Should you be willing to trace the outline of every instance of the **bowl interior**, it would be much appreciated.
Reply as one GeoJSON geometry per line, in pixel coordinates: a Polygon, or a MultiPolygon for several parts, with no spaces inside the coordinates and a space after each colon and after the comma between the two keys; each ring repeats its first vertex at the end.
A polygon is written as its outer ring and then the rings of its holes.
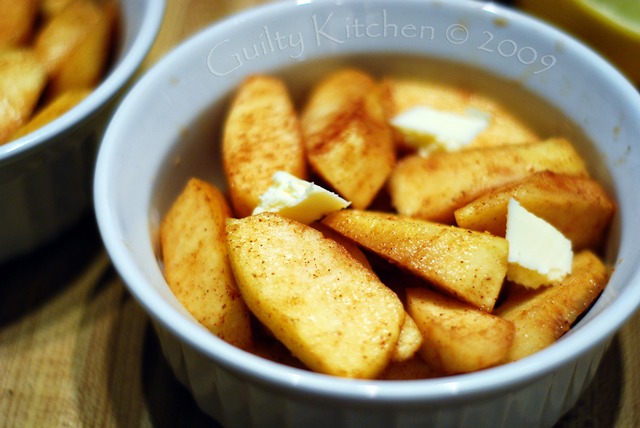
{"type": "MultiPolygon", "coordinates": [[[[455,382],[457,395],[524,380],[553,369],[609,338],[639,305],[638,268],[640,231],[630,223],[640,208],[640,198],[633,188],[640,179],[640,155],[633,143],[640,134],[640,100],[633,87],[610,66],[585,47],[537,21],[496,6],[472,2],[408,1],[346,1],[280,2],[227,19],[193,37],[159,63],[131,91],[117,111],[104,138],[96,172],[95,203],[100,229],[113,262],[132,292],[158,322],[217,362],[252,376],[300,388],[330,391],[338,380],[315,374],[302,375],[299,371],[272,363],[226,345],[197,324],[175,299],[164,280],[158,259],[157,230],[159,221],[188,178],[194,175],[224,186],[218,144],[221,125],[230,96],[241,80],[251,73],[270,73],[284,76],[296,101],[302,103],[306,89],[329,70],[346,65],[357,65],[377,75],[431,76],[472,85],[496,94],[532,123],[543,134],[569,136],[587,161],[593,175],[612,193],[619,205],[605,253],[607,262],[617,267],[604,293],[577,326],[553,346],[521,361],[481,372],[443,379],[404,383],[400,388],[392,382],[372,382],[379,396],[425,396],[451,393],[451,382],[455,382]]],[[[345,382],[341,394],[365,397],[369,393],[355,382],[345,382]]]]}

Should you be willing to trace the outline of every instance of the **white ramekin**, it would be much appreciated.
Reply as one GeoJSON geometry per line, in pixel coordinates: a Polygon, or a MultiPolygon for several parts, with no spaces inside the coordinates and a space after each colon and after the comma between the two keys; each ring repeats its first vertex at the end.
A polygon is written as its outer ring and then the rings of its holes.
{"type": "MultiPolygon", "coordinates": [[[[95,179],[95,205],[100,231],[114,264],[129,289],[151,317],[170,365],[203,410],[228,427],[407,427],[424,426],[549,427],[571,408],[592,378],[612,336],[640,305],[640,229],[634,224],[640,205],[636,187],[640,180],[640,98],[634,88],[615,69],[583,45],[543,23],[491,3],[431,0],[323,0],[319,1],[278,2],[233,16],[199,33],[167,56],[139,81],[119,107],[107,130],[100,150],[95,179]],[[606,289],[585,317],[556,344],[521,361],[474,373],[419,381],[368,381],[340,379],[277,364],[238,349],[218,339],[193,320],[168,289],[157,258],[157,223],[186,181],[192,175],[224,185],[217,144],[222,113],[231,92],[246,75],[294,68],[288,76],[293,92],[328,68],[370,60],[376,53],[414,55],[470,65],[504,78],[506,91],[516,82],[560,110],[583,131],[593,144],[579,146],[593,173],[617,199],[618,209],[604,258],[616,268],[606,289]],[[296,69],[323,57],[322,66],[296,69]],[[415,36],[424,26],[425,36],[415,36]]],[[[390,60],[369,64],[378,71],[389,71],[396,65],[390,60]]]]}

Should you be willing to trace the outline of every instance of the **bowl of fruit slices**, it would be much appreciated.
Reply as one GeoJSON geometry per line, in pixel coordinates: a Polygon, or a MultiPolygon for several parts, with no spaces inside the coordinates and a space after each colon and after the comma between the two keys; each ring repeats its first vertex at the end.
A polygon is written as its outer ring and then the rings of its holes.
{"type": "Polygon", "coordinates": [[[611,339],[640,304],[637,239],[640,233],[632,222],[640,200],[634,188],[640,177],[640,156],[632,147],[640,131],[640,99],[632,85],[603,59],[577,41],[539,21],[498,5],[473,2],[351,0],[272,3],[220,21],[180,45],[138,82],[116,111],[104,136],[95,173],[94,202],[101,234],[116,270],[150,316],[168,362],[201,408],[224,426],[466,426],[551,426],[572,407],[592,378],[611,339]]]}
{"type": "Polygon", "coordinates": [[[81,217],[91,213],[92,177],[100,138],[118,95],[122,94],[153,44],[164,15],[164,1],[123,2],[116,0],[34,1],[3,2],[0,8],[3,20],[0,32],[0,202],[0,263],[22,256],[39,248],[57,238],[79,221],[81,217]]]}

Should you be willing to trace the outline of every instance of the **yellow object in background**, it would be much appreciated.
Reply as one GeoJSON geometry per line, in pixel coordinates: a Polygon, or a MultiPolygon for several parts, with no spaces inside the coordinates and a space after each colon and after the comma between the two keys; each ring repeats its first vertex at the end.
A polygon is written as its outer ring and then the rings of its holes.
{"type": "Polygon", "coordinates": [[[626,76],[636,84],[640,84],[640,0],[516,0],[514,4],[524,11],[547,21],[567,31],[592,47],[620,69],[626,76]]]}

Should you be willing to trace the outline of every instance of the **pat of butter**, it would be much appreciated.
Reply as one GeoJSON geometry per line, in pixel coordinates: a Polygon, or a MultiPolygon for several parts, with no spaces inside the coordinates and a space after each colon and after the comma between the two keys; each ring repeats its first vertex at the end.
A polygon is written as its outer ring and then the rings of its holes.
{"type": "Polygon", "coordinates": [[[507,279],[529,288],[535,288],[545,285],[551,285],[560,281],[571,272],[572,266],[573,254],[571,241],[549,223],[526,210],[516,199],[510,198],[508,205],[506,236],[509,245],[507,279]]]}
{"type": "Polygon", "coordinates": [[[310,182],[298,178],[284,171],[278,171],[273,176],[274,184],[260,196],[261,203],[254,209],[253,214],[264,212],[273,212],[302,223],[309,224],[332,212],[340,210],[349,206],[350,202],[345,200],[338,195],[310,182]]]}
{"type": "Polygon", "coordinates": [[[489,115],[479,111],[471,110],[466,114],[460,114],[443,111],[424,106],[416,106],[401,113],[392,118],[390,124],[402,134],[407,144],[413,146],[423,155],[427,155],[432,152],[440,150],[449,151],[459,150],[469,144],[489,125],[489,115]]]}

